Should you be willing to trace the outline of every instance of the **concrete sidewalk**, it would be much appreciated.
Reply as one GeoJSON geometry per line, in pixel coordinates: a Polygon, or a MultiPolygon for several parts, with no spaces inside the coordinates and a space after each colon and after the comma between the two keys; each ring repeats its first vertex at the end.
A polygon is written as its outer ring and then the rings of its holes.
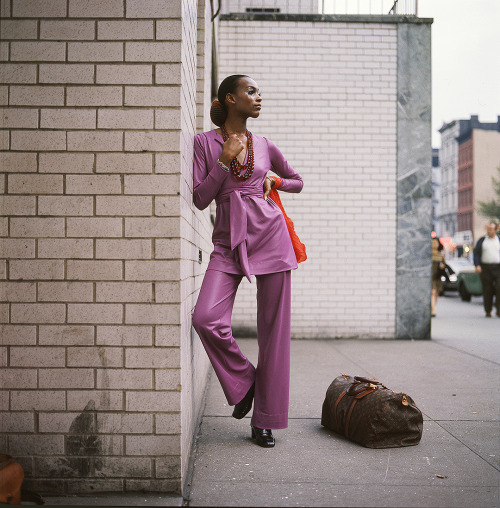
{"type": "MultiPolygon", "coordinates": [[[[249,416],[240,421],[233,419],[216,377],[212,376],[208,390],[205,412],[196,446],[191,490],[187,495],[190,506],[361,506],[500,507],[499,490],[500,476],[499,375],[500,353],[500,318],[485,319],[479,302],[466,303],[454,298],[441,298],[438,304],[438,317],[433,320],[433,341],[384,341],[378,340],[292,341],[292,373],[289,429],[275,431],[276,448],[262,449],[250,440],[249,416]],[[411,395],[424,414],[424,431],[421,443],[415,447],[379,450],[363,448],[321,427],[320,421],[322,402],[330,381],[342,372],[376,378],[391,388],[411,395]]],[[[238,340],[243,351],[252,361],[256,361],[257,347],[255,339],[238,340]]]]}

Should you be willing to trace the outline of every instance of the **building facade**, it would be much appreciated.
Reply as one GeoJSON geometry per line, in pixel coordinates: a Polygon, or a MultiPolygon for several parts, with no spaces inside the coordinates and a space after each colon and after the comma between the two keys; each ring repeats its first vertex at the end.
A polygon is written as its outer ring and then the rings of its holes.
{"type": "Polygon", "coordinates": [[[488,219],[479,216],[478,202],[494,198],[491,178],[496,176],[496,171],[498,148],[497,137],[499,122],[480,122],[477,115],[472,115],[469,120],[455,120],[442,126],[440,130],[441,138],[440,160],[441,164],[441,212],[440,216],[442,235],[452,237],[457,236],[458,244],[463,244],[462,239],[473,237],[475,241],[478,232],[483,230],[481,223],[488,219]],[[474,143],[474,137],[475,133],[478,142],[474,143]]]}
{"type": "Polygon", "coordinates": [[[458,186],[458,143],[456,138],[462,133],[465,128],[465,122],[461,120],[456,120],[442,126],[439,131],[441,135],[440,162],[441,170],[441,187],[440,212],[441,236],[452,237],[457,232],[458,186]]]}
{"type": "Polygon", "coordinates": [[[432,151],[432,217],[432,228],[439,238],[441,236],[440,215],[440,206],[441,192],[440,188],[441,180],[441,170],[439,158],[439,149],[433,148],[432,151]]]}
{"type": "Polygon", "coordinates": [[[488,221],[493,218],[498,220],[500,217],[486,217],[479,212],[479,203],[498,198],[493,187],[492,178],[498,178],[498,169],[500,165],[500,116],[496,122],[479,122],[478,116],[472,116],[468,123],[468,127],[458,139],[459,164],[458,169],[459,196],[458,209],[458,218],[459,232],[470,231],[474,243],[485,234],[485,227],[488,221]]]}
{"type": "Polygon", "coordinates": [[[457,193],[458,197],[457,216],[457,232],[471,232],[473,228],[473,214],[474,210],[473,189],[473,150],[472,137],[459,144],[458,151],[458,178],[457,193]]]}
{"type": "MultiPolygon", "coordinates": [[[[191,324],[191,314],[212,246],[210,212],[197,210],[192,204],[192,151],[195,132],[211,129],[207,114],[216,77],[212,49],[218,54],[219,75],[241,71],[254,75],[266,93],[267,111],[254,130],[273,139],[305,178],[305,193],[283,199],[308,249],[309,259],[295,274],[294,337],[342,337],[429,338],[431,192],[430,159],[430,20],[392,16],[321,16],[309,12],[270,19],[229,12],[219,17],[212,2],[187,0],[1,0],[0,102],[2,106],[0,146],[0,359],[0,448],[20,460],[33,489],[63,493],[110,491],[182,491],[209,367],[207,358],[191,324]],[[235,64],[242,52],[247,56],[245,64],[235,64]]],[[[236,308],[236,324],[245,325],[245,318],[236,308]]]]}
{"type": "Polygon", "coordinates": [[[463,235],[470,232],[471,241],[475,242],[485,234],[485,224],[493,217],[486,217],[479,212],[479,203],[488,201],[492,199],[497,199],[492,182],[492,178],[498,178],[498,169],[500,165],[500,116],[496,122],[480,122],[477,116],[473,116],[466,123],[466,127],[461,136],[457,138],[459,155],[458,174],[458,226],[459,234],[463,235]]]}
{"type": "MultiPolygon", "coordinates": [[[[498,200],[498,195],[494,189],[492,179],[495,178],[498,182],[498,169],[500,166],[500,128],[500,121],[496,130],[478,130],[473,133],[474,157],[473,163],[474,185],[474,193],[475,203],[479,204],[480,201],[488,201],[492,199],[498,200]]],[[[477,204],[473,216],[473,236],[475,241],[485,234],[485,227],[488,221],[493,218],[500,221],[500,217],[486,217],[480,213],[477,204]]]]}

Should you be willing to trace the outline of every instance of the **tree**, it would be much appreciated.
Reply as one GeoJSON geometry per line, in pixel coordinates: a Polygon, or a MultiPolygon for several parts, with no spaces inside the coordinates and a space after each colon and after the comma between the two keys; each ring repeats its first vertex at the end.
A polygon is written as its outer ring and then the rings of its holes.
{"type": "Polygon", "coordinates": [[[496,198],[492,199],[488,201],[478,201],[478,210],[480,214],[486,217],[496,218],[499,219],[500,217],[500,165],[497,169],[499,176],[498,178],[492,177],[492,184],[496,194],[496,198]]]}

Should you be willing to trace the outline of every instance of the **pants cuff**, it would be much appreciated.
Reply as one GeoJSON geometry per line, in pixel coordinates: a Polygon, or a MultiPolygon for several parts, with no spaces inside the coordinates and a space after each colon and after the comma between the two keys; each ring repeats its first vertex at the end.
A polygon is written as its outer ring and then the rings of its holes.
{"type": "Polygon", "coordinates": [[[252,425],[258,428],[265,429],[284,429],[288,428],[288,412],[280,414],[274,415],[270,415],[259,413],[254,410],[251,421],[252,425]]]}

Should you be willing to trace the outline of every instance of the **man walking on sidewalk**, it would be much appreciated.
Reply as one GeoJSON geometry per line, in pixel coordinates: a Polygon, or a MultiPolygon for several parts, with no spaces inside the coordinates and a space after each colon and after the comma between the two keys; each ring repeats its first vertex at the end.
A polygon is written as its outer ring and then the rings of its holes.
{"type": "Polygon", "coordinates": [[[500,239],[497,234],[498,226],[497,222],[492,220],[487,227],[487,235],[479,239],[474,249],[474,263],[476,267],[476,271],[480,274],[482,283],[483,293],[483,303],[486,314],[486,317],[491,317],[491,313],[493,306],[493,295],[496,294],[495,306],[497,310],[496,314],[500,317],[500,239]]]}

